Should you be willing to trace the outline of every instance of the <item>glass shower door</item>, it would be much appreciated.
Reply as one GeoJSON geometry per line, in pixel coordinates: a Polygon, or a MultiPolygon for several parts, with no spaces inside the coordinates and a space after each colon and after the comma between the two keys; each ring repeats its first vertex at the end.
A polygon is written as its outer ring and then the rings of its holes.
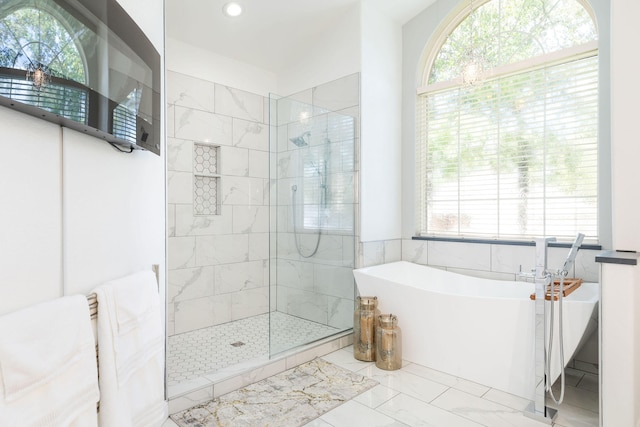
{"type": "Polygon", "coordinates": [[[355,190],[354,156],[355,150],[355,121],[352,117],[288,98],[271,97],[270,102],[270,163],[271,201],[270,250],[270,354],[273,355],[351,329],[354,303],[354,283],[352,273],[354,267],[355,241],[354,212],[355,190]]]}

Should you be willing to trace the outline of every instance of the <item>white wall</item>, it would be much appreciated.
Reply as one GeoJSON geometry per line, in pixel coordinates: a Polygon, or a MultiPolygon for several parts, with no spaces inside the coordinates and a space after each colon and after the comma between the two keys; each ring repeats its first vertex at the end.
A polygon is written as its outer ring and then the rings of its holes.
{"type": "Polygon", "coordinates": [[[287,96],[360,71],[360,25],[360,9],[357,3],[345,11],[340,20],[334,21],[324,34],[316,43],[306,46],[306,50],[295,56],[294,60],[283,69],[278,71],[278,81],[277,94],[287,96]]]}
{"type": "Polygon", "coordinates": [[[429,7],[403,26],[402,93],[402,217],[402,237],[408,239],[415,235],[416,230],[415,219],[415,175],[416,103],[416,88],[421,85],[423,62],[423,53],[429,40],[434,34],[439,26],[458,5],[461,0],[439,0],[429,7]]]}
{"type": "MultiPolygon", "coordinates": [[[[3,146],[0,173],[3,208],[0,212],[0,221],[3,225],[0,238],[0,314],[60,296],[78,293],[85,294],[104,281],[160,264],[161,282],[164,283],[165,253],[164,152],[162,158],[149,152],[138,152],[128,155],[119,153],[101,140],[0,107],[0,142],[3,146]]],[[[157,1],[140,3],[135,0],[119,0],[148,36],[158,51],[164,52],[163,29],[163,2],[157,1]]]]}
{"type": "Polygon", "coordinates": [[[611,0],[611,89],[612,161],[613,235],[613,248],[619,250],[631,250],[640,251],[640,221],[638,221],[638,212],[640,208],[640,200],[637,195],[640,184],[640,174],[638,174],[638,163],[640,159],[640,143],[638,133],[638,101],[640,97],[640,84],[637,71],[640,67],[640,57],[629,52],[637,52],[637,42],[640,38],[640,28],[636,19],[640,14],[640,3],[635,0],[611,0]]]}
{"type": "Polygon", "coordinates": [[[189,45],[172,38],[166,38],[166,69],[208,81],[258,94],[266,97],[271,93],[277,93],[277,78],[276,74],[265,69],[189,45]]]}
{"type": "Polygon", "coordinates": [[[3,205],[0,214],[0,264],[0,315],[31,304],[48,300],[60,295],[62,288],[61,208],[61,152],[59,127],[0,106],[0,142],[3,154],[0,158],[0,199],[3,205]]]}
{"type": "Polygon", "coordinates": [[[372,3],[361,2],[361,61],[362,65],[361,84],[361,128],[360,227],[360,239],[362,242],[399,239],[401,231],[402,186],[401,177],[401,136],[402,30],[400,25],[377,9],[372,3]]]}
{"type": "MultiPolygon", "coordinates": [[[[640,37],[640,28],[636,20],[640,13],[640,4],[635,0],[611,0],[611,144],[613,236],[613,249],[640,251],[640,228],[637,214],[640,204],[637,195],[640,178],[637,167],[640,160],[640,146],[637,135],[637,103],[640,98],[640,84],[636,70],[640,65],[640,57],[631,53],[638,49],[634,44],[640,37]]],[[[637,330],[640,324],[638,316],[638,287],[640,283],[638,267],[611,265],[602,266],[603,287],[602,316],[602,415],[603,425],[640,425],[640,375],[640,359],[640,337],[637,330]],[[615,287],[615,292],[608,287],[615,287]]]]}

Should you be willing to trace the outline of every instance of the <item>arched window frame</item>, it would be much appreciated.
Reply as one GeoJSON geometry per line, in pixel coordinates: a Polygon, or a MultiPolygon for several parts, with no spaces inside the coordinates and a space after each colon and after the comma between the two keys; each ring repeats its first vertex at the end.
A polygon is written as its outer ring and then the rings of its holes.
{"type": "MultiPolygon", "coordinates": [[[[425,201],[420,193],[424,191],[424,177],[420,175],[420,158],[423,154],[421,145],[424,137],[420,131],[421,98],[426,94],[463,86],[462,76],[452,80],[428,84],[432,68],[439,52],[450,33],[454,30],[469,16],[470,12],[493,0],[472,0],[462,2],[439,26],[426,45],[419,62],[417,80],[421,83],[417,90],[417,117],[416,124],[417,128],[416,143],[416,189],[417,193],[416,206],[416,235],[426,237],[439,237],[492,239],[505,240],[504,237],[466,235],[462,234],[454,235],[446,233],[442,235],[424,229],[424,217],[423,213],[426,209],[425,201]]],[[[484,73],[481,78],[488,80],[496,80],[502,77],[518,74],[524,70],[530,71],[576,60],[591,57],[598,57],[598,41],[596,40],[584,44],[537,56],[519,62],[497,67],[484,73]]],[[[597,33],[598,29],[594,11],[586,0],[576,0],[589,15],[597,33]]],[[[597,243],[598,235],[592,237],[590,243],[597,243]]],[[[507,238],[507,240],[519,240],[519,238],[507,238]]],[[[528,236],[522,238],[528,241],[528,236]]]]}

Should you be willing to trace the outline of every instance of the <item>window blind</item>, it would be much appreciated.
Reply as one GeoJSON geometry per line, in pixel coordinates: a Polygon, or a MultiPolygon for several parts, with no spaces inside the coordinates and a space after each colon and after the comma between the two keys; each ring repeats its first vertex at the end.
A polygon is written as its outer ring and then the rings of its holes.
{"type": "Polygon", "coordinates": [[[530,239],[536,236],[554,236],[571,239],[579,232],[585,233],[588,239],[597,241],[597,200],[598,56],[594,54],[568,62],[530,69],[470,86],[459,86],[419,95],[417,116],[417,231],[419,235],[508,239],[530,239]]]}

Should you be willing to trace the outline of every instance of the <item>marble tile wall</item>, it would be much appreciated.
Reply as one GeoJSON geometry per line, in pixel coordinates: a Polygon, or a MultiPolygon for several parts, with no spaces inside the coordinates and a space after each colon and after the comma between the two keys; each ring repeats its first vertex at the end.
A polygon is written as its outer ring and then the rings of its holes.
{"type": "Polygon", "coordinates": [[[359,246],[359,260],[358,267],[365,267],[398,261],[402,260],[402,240],[398,239],[368,242],[361,242],[359,246]]]}
{"type": "MultiPolygon", "coordinates": [[[[535,268],[535,248],[531,246],[521,246],[492,244],[434,241],[403,239],[401,247],[401,256],[402,260],[458,271],[468,275],[493,278],[504,280],[516,280],[519,271],[528,272],[535,268]]],[[[578,277],[590,282],[599,282],[599,269],[595,261],[595,257],[599,250],[582,249],[578,253],[575,264],[569,274],[570,277],[578,277]]],[[[557,248],[551,247],[548,251],[548,262],[549,268],[561,268],[569,252],[569,248],[557,248]]]]}
{"type": "Polygon", "coordinates": [[[277,287],[272,297],[272,304],[279,311],[339,328],[352,327],[354,288],[352,270],[355,266],[355,244],[357,237],[356,215],[358,210],[356,187],[358,170],[357,153],[359,133],[359,74],[354,74],[284,98],[272,103],[272,110],[277,110],[277,117],[271,117],[277,125],[271,132],[277,139],[272,166],[274,175],[271,189],[274,218],[272,226],[278,231],[273,234],[272,249],[276,257],[272,269],[272,280],[277,287]],[[296,240],[303,254],[311,254],[317,242],[316,228],[320,222],[322,230],[318,249],[314,257],[304,258],[296,249],[296,240]],[[302,135],[307,145],[299,147],[290,140],[302,135]],[[326,193],[322,194],[321,175],[325,178],[326,193]],[[297,234],[293,232],[295,218],[297,234]],[[295,199],[296,217],[292,204],[295,199]]]}
{"type": "Polygon", "coordinates": [[[269,310],[268,264],[269,198],[269,155],[268,114],[265,97],[175,72],[167,71],[167,93],[168,277],[169,331],[171,335],[265,313],[269,310]],[[194,182],[194,144],[209,144],[219,147],[219,186],[217,196],[219,215],[199,215],[194,212],[193,188],[194,182]]]}

